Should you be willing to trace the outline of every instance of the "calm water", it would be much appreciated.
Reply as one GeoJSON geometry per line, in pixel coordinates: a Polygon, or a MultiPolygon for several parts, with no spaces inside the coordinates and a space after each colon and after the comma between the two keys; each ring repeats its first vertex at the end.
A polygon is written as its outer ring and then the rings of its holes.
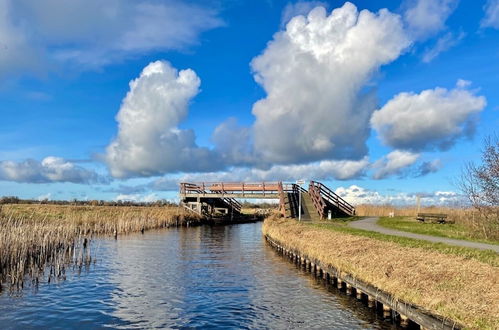
{"type": "Polygon", "coordinates": [[[97,263],[82,273],[69,275],[67,279],[56,284],[42,284],[37,292],[26,291],[20,296],[12,297],[5,293],[0,296],[0,329],[21,328],[193,328],[325,328],[346,329],[367,328],[384,329],[392,327],[390,323],[381,320],[365,306],[352,298],[328,288],[281,257],[263,241],[261,231],[261,223],[220,227],[198,227],[155,231],[121,237],[117,240],[105,239],[93,242],[93,251],[98,257],[97,263]]]}

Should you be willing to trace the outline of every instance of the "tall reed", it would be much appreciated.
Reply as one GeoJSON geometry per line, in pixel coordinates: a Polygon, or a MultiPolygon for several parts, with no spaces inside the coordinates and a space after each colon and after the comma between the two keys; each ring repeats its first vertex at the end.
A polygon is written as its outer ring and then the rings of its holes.
{"type": "Polygon", "coordinates": [[[27,283],[38,283],[48,272],[48,280],[64,277],[67,265],[72,264],[81,267],[91,261],[91,256],[89,252],[89,244],[96,235],[118,235],[158,228],[183,225],[201,222],[200,218],[183,209],[176,207],[123,207],[87,206],[31,205],[4,205],[0,210],[0,291],[3,285],[11,289],[20,289],[27,283]]]}

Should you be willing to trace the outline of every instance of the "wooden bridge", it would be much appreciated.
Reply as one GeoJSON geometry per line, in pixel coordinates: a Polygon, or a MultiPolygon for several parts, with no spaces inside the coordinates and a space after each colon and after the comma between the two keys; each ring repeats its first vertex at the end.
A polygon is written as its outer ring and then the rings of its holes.
{"type": "Polygon", "coordinates": [[[322,183],[311,181],[307,190],[294,183],[285,183],[280,182],[255,182],[251,183],[241,182],[220,182],[180,183],[180,199],[182,205],[199,214],[207,217],[220,216],[236,216],[241,214],[241,205],[236,199],[271,199],[279,201],[279,210],[284,217],[298,218],[299,212],[299,201],[301,197],[301,219],[306,220],[320,220],[328,217],[349,216],[355,215],[355,208],[322,183]]]}

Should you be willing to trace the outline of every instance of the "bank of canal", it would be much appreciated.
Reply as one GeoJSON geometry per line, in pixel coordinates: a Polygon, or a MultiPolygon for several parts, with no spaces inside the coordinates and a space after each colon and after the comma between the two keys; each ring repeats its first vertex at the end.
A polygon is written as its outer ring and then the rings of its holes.
{"type": "Polygon", "coordinates": [[[301,268],[343,289],[346,294],[353,294],[368,305],[382,307],[384,314],[403,325],[420,325],[426,329],[450,329],[459,328],[496,329],[499,313],[498,297],[499,297],[497,257],[493,251],[487,252],[490,258],[485,262],[470,258],[466,251],[454,251],[448,254],[445,246],[435,246],[434,249],[419,247],[415,243],[410,247],[397,243],[345,232],[331,224],[307,224],[276,217],[271,217],[265,220],[263,231],[270,244],[285,257],[301,268]]]}
{"type": "Polygon", "coordinates": [[[363,328],[386,329],[395,327],[353,298],[337,292],[335,288],[325,286],[323,282],[312,277],[285,260],[264,241],[261,230],[262,223],[251,223],[242,225],[165,229],[121,236],[117,239],[101,239],[92,241],[92,254],[97,258],[96,263],[80,273],[68,272],[66,280],[49,284],[41,283],[38,292],[27,290],[16,296],[10,296],[6,291],[0,294],[0,329],[23,328],[101,328],[105,327],[124,328],[211,328],[219,327],[232,328],[313,328],[358,329],[363,328]]]}

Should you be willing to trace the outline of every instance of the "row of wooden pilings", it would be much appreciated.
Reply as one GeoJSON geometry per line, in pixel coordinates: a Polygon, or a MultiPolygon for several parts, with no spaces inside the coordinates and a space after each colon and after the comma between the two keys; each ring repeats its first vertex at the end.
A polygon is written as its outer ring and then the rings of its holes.
{"type": "Polygon", "coordinates": [[[265,235],[265,237],[268,243],[281,254],[292,262],[298,265],[303,269],[331,284],[335,284],[339,290],[344,290],[347,295],[354,295],[359,300],[366,300],[369,308],[376,308],[380,305],[382,306],[383,316],[386,319],[391,319],[398,323],[401,327],[408,327],[411,322],[423,329],[460,329],[463,327],[454,321],[442,318],[418,307],[395,299],[390,295],[374,287],[347,274],[342,273],[332,267],[324,266],[320,261],[309,258],[298,251],[287,248],[265,235]]]}

